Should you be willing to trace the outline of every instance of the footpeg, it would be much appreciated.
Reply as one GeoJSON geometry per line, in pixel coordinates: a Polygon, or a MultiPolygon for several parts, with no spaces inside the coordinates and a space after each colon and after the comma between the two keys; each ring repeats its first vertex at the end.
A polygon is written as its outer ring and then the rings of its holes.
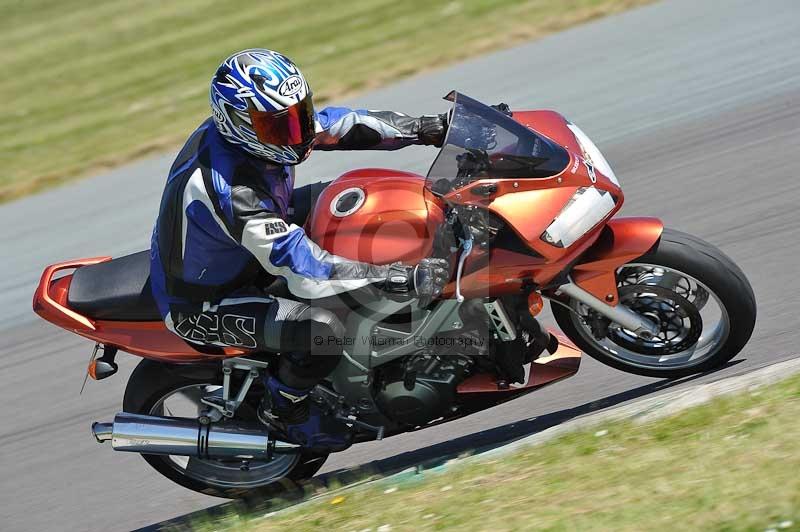
{"type": "Polygon", "coordinates": [[[379,441],[383,439],[385,427],[372,425],[356,419],[350,418],[340,414],[336,414],[334,417],[339,421],[346,424],[351,424],[355,426],[359,427],[365,430],[376,433],[376,440],[379,441]]]}

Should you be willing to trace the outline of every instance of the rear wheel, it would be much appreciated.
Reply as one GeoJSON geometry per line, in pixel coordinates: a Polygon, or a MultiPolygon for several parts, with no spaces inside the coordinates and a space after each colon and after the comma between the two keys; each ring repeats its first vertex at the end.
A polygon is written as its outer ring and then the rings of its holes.
{"type": "MultiPolygon", "coordinates": [[[[328,456],[302,452],[296,454],[280,454],[270,461],[218,460],[206,460],[182,456],[150,455],[142,454],[143,458],[162,475],[185,487],[204,494],[227,498],[266,498],[297,489],[298,483],[312,477],[321,467],[328,456]]],[[[134,371],[127,385],[123,405],[124,411],[143,415],[196,418],[204,407],[200,402],[200,398],[221,393],[222,374],[218,367],[176,366],[143,360],[134,371]]],[[[253,421],[257,419],[255,408],[244,402],[237,411],[235,419],[253,421]]]]}
{"type": "Polygon", "coordinates": [[[712,245],[688,234],[665,229],[658,243],[642,257],[618,269],[617,278],[620,303],[645,316],[658,325],[659,332],[652,340],[645,340],[607,320],[581,303],[571,299],[568,308],[556,303],[552,304],[554,315],[562,331],[586,353],[609,366],[634,374],[665,378],[675,378],[715,369],[723,365],[739,353],[751,336],[756,320],[756,303],[752,289],[744,274],[733,261],[712,245]]]}

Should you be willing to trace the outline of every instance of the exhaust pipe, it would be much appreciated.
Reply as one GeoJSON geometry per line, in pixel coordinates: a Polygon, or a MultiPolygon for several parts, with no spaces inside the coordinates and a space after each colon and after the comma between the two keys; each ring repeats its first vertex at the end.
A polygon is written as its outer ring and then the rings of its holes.
{"type": "Polygon", "coordinates": [[[119,412],[112,423],[93,422],[92,433],[99,444],[110,440],[113,450],[146,454],[186,456],[204,459],[231,459],[235,458],[263,460],[270,460],[273,454],[297,452],[299,446],[273,439],[263,426],[227,423],[223,425],[212,424],[204,425],[195,419],[150,416],[119,412]]]}

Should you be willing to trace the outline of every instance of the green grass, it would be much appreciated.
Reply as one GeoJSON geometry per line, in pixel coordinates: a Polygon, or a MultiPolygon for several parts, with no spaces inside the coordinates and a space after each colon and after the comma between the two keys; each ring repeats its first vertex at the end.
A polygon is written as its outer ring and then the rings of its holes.
{"type": "Polygon", "coordinates": [[[365,90],[395,79],[492,49],[502,47],[649,1],[645,0],[483,0],[468,1],[412,0],[285,1],[141,0],[134,2],[123,0],[0,0],[0,99],[3,103],[0,126],[0,202],[51,184],[106,168],[145,154],[177,146],[207,114],[207,84],[218,63],[232,51],[250,47],[270,47],[282,51],[297,61],[312,83],[318,101],[365,90]]]}
{"type": "Polygon", "coordinates": [[[459,530],[578,530],[582,531],[695,530],[800,530],[800,376],[776,385],[742,395],[723,398],[663,420],[646,424],[620,422],[568,435],[544,445],[529,448],[497,460],[457,465],[441,474],[427,475],[422,482],[400,484],[386,493],[387,485],[356,489],[257,521],[235,516],[221,522],[198,524],[198,529],[233,529],[257,532],[291,530],[375,530],[387,524],[394,531],[459,530]]]}

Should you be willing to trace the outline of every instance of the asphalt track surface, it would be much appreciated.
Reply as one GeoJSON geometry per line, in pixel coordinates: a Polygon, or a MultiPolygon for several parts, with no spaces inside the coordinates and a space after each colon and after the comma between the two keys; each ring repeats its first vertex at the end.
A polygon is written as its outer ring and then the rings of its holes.
{"type": "MultiPolygon", "coordinates": [[[[571,118],[593,137],[615,168],[627,194],[624,214],[660,216],[668,226],[691,232],[718,245],[742,267],[752,282],[760,306],[755,335],[734,364],[702,380],[738,373],[794,356],[798,350],[800,197],[797,163],[800,140],[800,6],[795,0],[703,2],[677,0],[662,2],[391,86],[358,99],[361,106],[419,113],[445,110],[440,97],[453,87],[487,102],[505,101],[515,108],[554,108],[571,118]]],[[[0,363],[0,527],[4,530],[129,530],[223,502],[176,486],[150,469],[139,457],[96,445],[88,432],[92,420],[109,420],[120,407],[125,381],[138,358],[122,355],[120,375],[101,383],[90,382],[82,397],[77,395],[91,344],[39,320],[30,312],[30,298],[43,266],[63,259],[106,254],[118,255],[146,248],[170,156],[162,156],[0,207],[0,247],[3,251],[0,316],[2,340],[0,363]]],[[[356,447],[329,460],[325,472],[376,461],[378,466],[407,463],[441,452],[515,438],[561,420],[640,397],[677,384],[626,375],[585,359],[578,376],[498,408],[443,426],[356,447]]],[[[300,170],[300,181],[329,179],[352,167],[383,166],[424,172],[435,153],[424,147],[396,152],[316,154],[300,170]]]]}

